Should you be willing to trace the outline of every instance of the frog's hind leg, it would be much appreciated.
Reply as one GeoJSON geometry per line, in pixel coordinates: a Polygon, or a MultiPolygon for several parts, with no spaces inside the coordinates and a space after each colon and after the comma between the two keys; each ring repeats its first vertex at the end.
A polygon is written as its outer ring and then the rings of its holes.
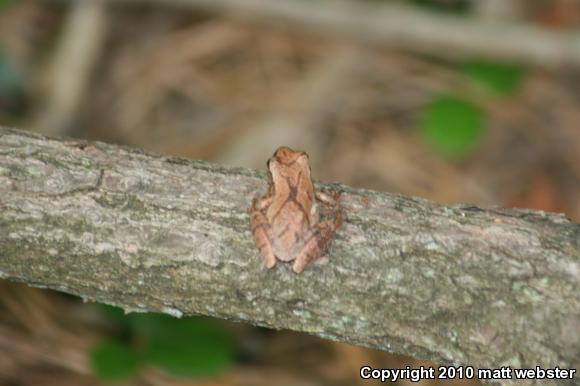
{"type": "Polygon", "coordinates": [[[273,267],[276,263],[276,258],[273,249],[271,230],[271,227],[264,213],[258,209],[258,205],[257,200],[253,200],[250,210],[252,235],[255,243],[258,248],[266,266],[268,269],[273,267]]]}
{"type": "Polygon", "coordinates": [[[325,221],[317,224],[309,230],[303,247],[296,256],[293,266],[294,272],[299,273],[303,271],[305,267],[313,261],[319,258],[328,245],[335,231],[342,224],[342,212],[338,210],[333,221],[325,221]]]}

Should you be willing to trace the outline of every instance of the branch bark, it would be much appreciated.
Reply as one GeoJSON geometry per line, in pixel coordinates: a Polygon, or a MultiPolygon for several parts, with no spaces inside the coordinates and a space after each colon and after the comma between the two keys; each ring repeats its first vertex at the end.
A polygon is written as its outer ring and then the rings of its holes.
{"type": "Polygon", "coordinates": [[[287,23],[299,29],[326,35],[344,37],[367,43],[446,58],[470,56],[474,55],[551,67],[556,67],[567,64],[578,66],[580,62],[580,34],[576,32],[558,32],[540,28],[534,25],[504,20],[493,21],[448,15],[426,11],[416,7],[390,3],[378,5],[371,2],[336,0],[328,1],[252,0],[107,0],[116,3],[160,3],[218,12],[242,20],[260,20],[272,24],[287,23]]]}
{"type": "Polygon", "coordinates": [[[89,300],[117,305],[129,311],[161,311],[175,316],[199,314],[241,321],[272,328],[301,331],[327,338],[444,363],[468,364],[478,367],[569,367],[576,365],[580,352],[580,225],[558,214],[527,210],[483,209],[470,205],[440,205],[422,199],[326,184],[317,188],[341,191],[346,220],[332,244],[328,264],[311,266],[302,275],[294,275],[288,265],[280,264],[266,272],[252,242],[246,210],[252,197],[262,194],[266,187],[264,174],[246,169],[228,169],[203,162],[167,157],[107,144],[52,139],[12,129],[0,128],[0,277],[75,294],[89,300]]]}

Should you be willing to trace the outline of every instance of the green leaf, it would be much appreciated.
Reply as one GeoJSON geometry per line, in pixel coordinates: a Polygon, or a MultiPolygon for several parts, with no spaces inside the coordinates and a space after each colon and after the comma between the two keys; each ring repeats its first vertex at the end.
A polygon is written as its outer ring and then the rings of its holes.
{"type": "Polygon", "coordinates": [[[3,52],[0,46],[0,112],[10,116],[19,116],[22,114],[25,107],[25,83],[21,72],[7,55],[3,52]]]}
{"type": "Polygon", "coordinates": [[[23,86],[22,78],[14,66],[6,55],[0,50],[0,96],[8,96],[18,92],[22,92],[23,86]]]}
{"type": "Polygon", "coordinates": [[[10,5],[11,5],[17,1],[15,0],[0,0],[0,9],[1,9],[10,5]]]}
{"type": "Polygon", "coordinates": [[[484,132],[483,115],[480,109],[466,101],[450,95],[444,95],[438,97],[433,100],[423,109],[420,119],[420,128],[423,138],[427,145],[437,152],[447,157],[455,159],[463,158],[475,148],[484,132]]]}
{"type": "Polygon", "coordinates": [[[493,92],[500,94],[508,94],[517,90],[521,84],[523,78],[524,72],[523,68],[517,65],[513,64],[498,63],[481,59],[477,59],[464,62],[461,66],[461,71],[476,83],[493,92]]]}
{"type": "Polygon", "coordinates": [[[148,359],[171,374],[178,376],[203,376],[212,375],[220,372],[232,363],[234,350],[233,344],[229,336],[222,330],[206,320],[195,318],[188,318],[178,319],[159,314],[137,315],[135,320],[136,331],[144,337],[146,342],[144,348],[148,359]]]}
{"type": "Polygon", "coordinates": [[[132,321],[135,315],[136,314],[126,314],[124,310],[118,307],[104,304],[98,304],[97,307],[98,309],[108,321],[108,322],[113,323],[118,327],[125,333],[130,333],[133,326],[133,322],[132,321]]]}
{"type": "Polygon", "coordinates": [[[128,346],[116,341],[103,341],[90,352],[91,365],[95,375],[104,380],[114,380],[125,379],[134,374],[139,367],[141,363],[139,356],[128,346]]]}
{"type": "Polygon", "coordinates": [[[121,320],[125,321],[129,316],[125,313],[123,309],[119,307],[101,303],[96,304],[96,305],[100,312],[107,317],[108,317],[114,320],[121,320]]]}

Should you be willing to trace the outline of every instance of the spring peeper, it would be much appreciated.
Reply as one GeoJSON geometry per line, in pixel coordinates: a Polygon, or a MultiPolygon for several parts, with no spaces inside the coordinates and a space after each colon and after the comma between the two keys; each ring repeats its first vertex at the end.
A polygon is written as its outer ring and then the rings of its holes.
{"type": "Polygon", "coordinates": [[[285,262],[294,260],[293,267],[294,272],[299,273],[310,263],[320,257],[329,243],[335,231],[340,227],[342,220],[342,210],[337,203],[337,197],[333,198],[321,192],[315,192],[311,176],[308,156],[305,152],[295,151],[287,147],[280,147],[268,161],[267,165],[271,179],[267,194],[260,199],[254,199],[250,208],[252,235],[267,268],[272,268],[276,263],[277,259],[285,262]],[[319,222],[319,215],[316,201],[333,207],[333,219],[319,222]]]}

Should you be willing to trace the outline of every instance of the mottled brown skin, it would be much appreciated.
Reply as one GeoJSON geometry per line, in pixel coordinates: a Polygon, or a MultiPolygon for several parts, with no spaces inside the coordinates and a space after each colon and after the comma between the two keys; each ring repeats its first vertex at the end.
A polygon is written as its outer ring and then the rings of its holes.
{"type": "Polygon", "coordinates": [[[252,233],[255,242],[264,260],[266,267],[271,268],[276,264],[277,259],[283,261],[294,261],[293,270],[297,273],[302,272],[307,265],[321,256],[331,239],[336,229],[340,227],[342,220],[342,211],[335,199],[319,192],[315,192],[311,177],[308,156],[305,152],[295,151],[287,147],[280,147],[268,161],[268,165],[271,181],[268,191],[261,199],[254,199],[250,209],[252,233]],[[334,220],[319,222],[316,201],[333,206],[334,210],[334,220]]]}

